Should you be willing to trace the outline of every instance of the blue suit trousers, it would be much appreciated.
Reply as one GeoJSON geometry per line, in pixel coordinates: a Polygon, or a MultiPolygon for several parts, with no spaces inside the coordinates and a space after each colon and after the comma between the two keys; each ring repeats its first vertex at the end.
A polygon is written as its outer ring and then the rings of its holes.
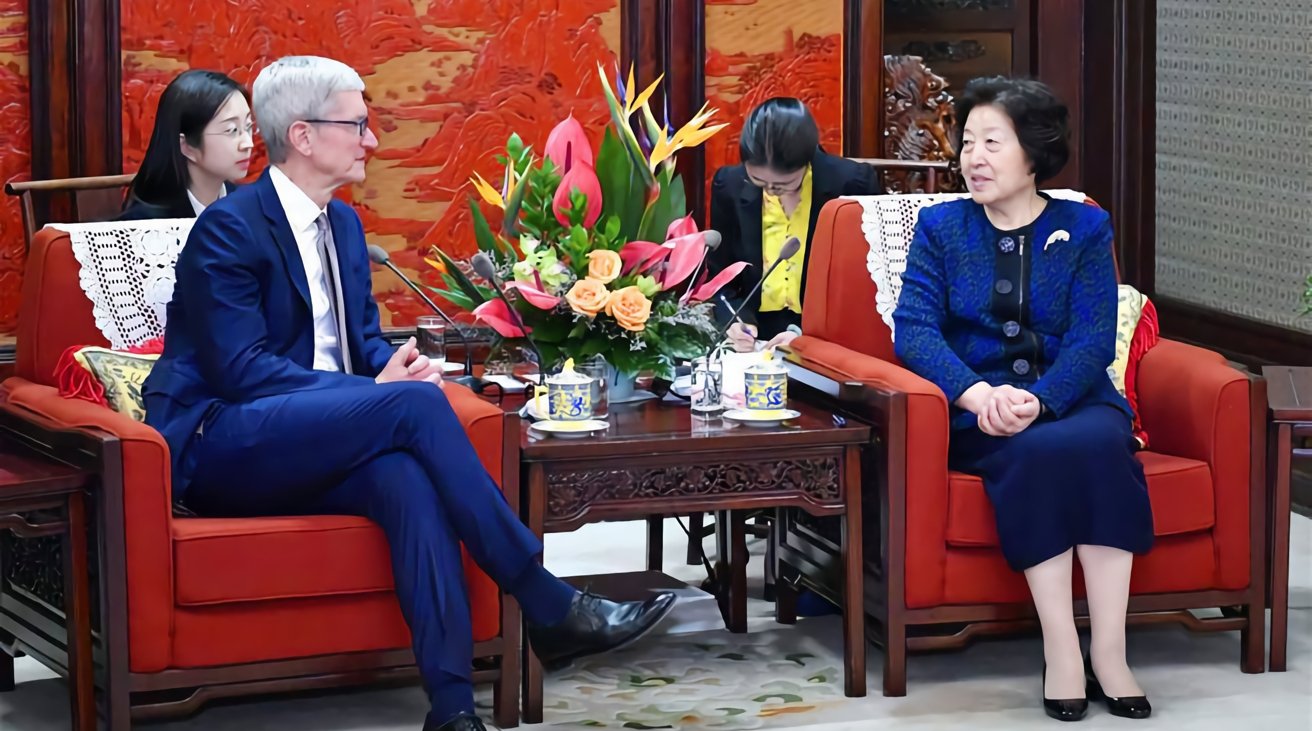
{"type": "MultiPolygon", "coordinates": [[[[365,516],[380,525],[389,542],[396,594],[412,633],[417,664],[430,692],[442,674],[468,679],[472,669],[472,627],[460,547],[462,542],[479,566],[504,589],[510,587],[541,557],[542,543],[525,527],[479,460],[442,390],[429,383],[366,383],[356,386],[296,392],[218,407],[205,422],[195,448],[194,478],[182,500],[187,507],[206,516],[245,516],[339,514],[365,516]]],[[[534,597],[519,597],[527,615],[563,616],[568,607],[533,607],[534,597]]]]}

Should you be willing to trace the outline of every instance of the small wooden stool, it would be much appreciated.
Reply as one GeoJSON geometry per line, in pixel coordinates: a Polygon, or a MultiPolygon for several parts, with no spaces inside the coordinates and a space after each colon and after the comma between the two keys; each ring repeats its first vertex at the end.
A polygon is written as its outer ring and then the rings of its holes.
{"type": "MultiPolygon", "coordinates": [[[[91,615],[88,564],[89,559],[85,491],[91,478],[87,472],[35,455],[12,441],[0,440],[0,530],[11,531],[20,538],[60,536],[62,540],[64,598],[68,652],[67,675],[70,694],[73,731],[95,731],[97,725],[91,641],[91,615]],[[32,515],[38,511],[47,511],[56,518],[32,515]]],[[[0,657],[0,690],[13,690],[15,682],[12,657],[0,657]]],[[[12,655],[21,648],[0,648],[12,655]]]]}

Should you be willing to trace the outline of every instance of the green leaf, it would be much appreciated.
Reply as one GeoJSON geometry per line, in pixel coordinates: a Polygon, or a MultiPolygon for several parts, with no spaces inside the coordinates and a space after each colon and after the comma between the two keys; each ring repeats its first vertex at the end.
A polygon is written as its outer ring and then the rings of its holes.
{"type": "Polygon", "coordinates": [[[804,660],[814,658],[815,656],[809,653],[793,653],[785,656],[785,660],[796,664],[800,666],[805,666],[804,660]]]}
{"type": "Polygon", "coordinates": [[[472,214],[477,247],[480,251],[494,254],[503,250],[502,246],[491,230],[477,203],[472,198],[468,198],[468,203],[472,214]]]}
{"type": "Polygon", "coordinates": [[[608,340],[604,337],[595,337],[585,341],[579,349],[578,354],[580,358],[585,358],[595,356],[603,353],[607,346],[608,340]]]}
{"type": "MultiPolygon", "coordinates": [[[[607,239],[608,243],[615,244],[619,244],[622,225],[620,219],[614,215],[605,220],[602,230],[603,236],[607,239]]],[[[619,250],[617,245],[616,250],[619,250]]]]}
{"type": "Polygon", "coordinates": [[[517,133],[512,133],[507,142],[506,150],[511,159],[518,160],[526,149],[521,138],[517,133]]]}
{"type": "Polygon", "coordinates": [[[661,352],[665,355],[678,361],[689,360],[704,355],[707,349],[705,344],[692,333],[682,330],[676,330],[671,336],[664,340],[661,352]]]}
{"type": "Polygon", "coordinates": [[[636,277],[635,284],[641,293],[650,298],[654,297],[660,290],[660,286],[654,277],[646,275],[641,275],[636,277]]]}
{"type": "Polygon", "coordinates": [[[687,209],[684,186],[681,176],[675,175],[671,178],[669,173],[662,171],[660,197],[645,211],[637,236],[637,240],[650,241],[664,241],[666,232],[673,221],[686,215],[687,209]]]}
{"type": "Polygon", "coordinates": [[[505,213],[502,223],[502,231],[504,235],[513,239],[518,237],[518,218],[530,181],[529,176],[521,176],[506,201],[505,213]]]}
{"type": "Polygon", "coordinates": [[[601,186],[603,203],[602,216],[615,216],[620,227],[616,233],[608,233],[607,238],[611,240],[632,240],[636,237],[646,198],[646,187],[635,166],[635,162],[612,130],[607,128],[596,162],[596,171],[601,186]]]}
{"type": "Polygon", "coordinates": [[[444,276],[452,279],[455,286],[476,306],[485,302],[486,298],[474,284],[461,271],[454,260],[440,249],[434,249],[448,270],[444,276]]]}
{"type": "Polygon", "coordinates": [[[535,322],[528,318],[525,319],[533,330],[534,339],[541,343],[551,343],[556,344],[565,343],[568,339],[569,333],[572,328],[572,320],[553,314],[549,314],[544,318],[535,322]]]}
{"type": "Polygon", "coordinates": [[[573,329],[569,332],[568,339],[576,339],[581,337],[586,334],[589,328],[589,324],[586,320],[577,322],[573,329]]]}
{"type": "Polygon", "coordinates": [[[443,279],[448,283],[448,289],[441,289],[423,285],[432,292],[456,306],[466,311],[471,311],[476,306],[471,299],[461,292],[457,290],[458,288],[453,279],[444,274],[443,279]]]}

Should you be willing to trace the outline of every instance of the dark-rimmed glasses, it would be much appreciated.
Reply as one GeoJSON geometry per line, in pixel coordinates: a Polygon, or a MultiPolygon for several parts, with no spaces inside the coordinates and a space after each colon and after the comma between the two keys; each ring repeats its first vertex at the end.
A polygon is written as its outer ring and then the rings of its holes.
{"type": "Polygon", "coordinates": [[[366,116],[356,120],[337,120],[315,119],[310,119],[302,120],[307,123],[316,124],[348,125],[356,128],[358,136],[363,137],[368,128],[369,118],[370,117],[366,116]]]}

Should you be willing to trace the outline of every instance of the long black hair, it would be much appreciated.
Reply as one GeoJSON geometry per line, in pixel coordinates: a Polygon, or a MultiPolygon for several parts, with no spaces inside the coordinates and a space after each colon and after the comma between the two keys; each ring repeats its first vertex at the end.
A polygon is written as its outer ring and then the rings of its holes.
{"type": "Polygon", "coordinates": [[[152,135],[142,163],[131,185],[126,204],[138,202],[164,207],[184,196],[190,182],[187,159],[182,153],[179,142],[179,134],[194,148],[201,148],[206,127],[235,91],[250,99],[245,89],[233,79],[219,72],[206,70],[187,70],[169,83],[160,98],[152,135]]]}

